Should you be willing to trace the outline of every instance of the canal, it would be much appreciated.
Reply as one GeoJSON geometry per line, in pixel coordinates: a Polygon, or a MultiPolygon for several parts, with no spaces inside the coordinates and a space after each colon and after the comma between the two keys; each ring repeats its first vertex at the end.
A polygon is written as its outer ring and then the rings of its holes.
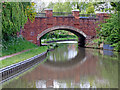
{"type": "Polygon", "coordinates": [[[59,45],[55,50],[48,52],[47,59],[42,63],[32,68],[26,72],[25,72],[19,76],[16,77],[11,80],[7,81],[8,82],[3,83],[3,88],[118,88],[118,56],[119,54],[115,52],[105,50],[101,50],[86,48],[82,48],[78,47],[77,43],[73,43],[59,43],[59,45]]]}

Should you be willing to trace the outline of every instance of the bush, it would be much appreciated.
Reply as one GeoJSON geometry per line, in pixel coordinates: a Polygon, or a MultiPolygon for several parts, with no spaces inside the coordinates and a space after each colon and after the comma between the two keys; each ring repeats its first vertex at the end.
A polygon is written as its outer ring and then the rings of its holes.
{"type": "Polygon", "coordinates": [[[105,21],[108,23],[104,23],[100,25],[101,29],[99,32],[99,36],[104,39],[105,40],[103,40],[105,44],[111,44],[111,45],[115,47],[113,48],[117,51],[120,51],[120,25],[118,25],[119,21],[119,19],[118,14],[112,14],[110,18],[105,21]]]}
{"type": "Polygon", "coordinates": [[[31,49],[32,48],[36,47],[36,45],[30,42],[25,40],[24,38],[20,37],[12,37],[7,41],[3,40],[2,43],[2,56],[8,55],[19,52],[23,50],[31,49]]]}

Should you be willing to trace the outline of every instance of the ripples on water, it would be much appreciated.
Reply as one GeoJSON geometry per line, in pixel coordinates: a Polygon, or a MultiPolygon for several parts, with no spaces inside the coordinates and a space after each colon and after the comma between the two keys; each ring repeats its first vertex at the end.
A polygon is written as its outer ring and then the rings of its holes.
{"type": "Polygon", "coordinates": [[[75,43],[73,44],[60,44],[59,47],[52,51],[48,53],[48,58],[44,64],[41,64],[31,71],[9,82],[9,81],[4,84],[3,85],[4,88],[50,88],[48,87],[55,88],[117,88],[118,86],[118,58],[118,54],[111,52],[114,54],[109,54],[110,52],[99,50],[83,48],[78,48],[77,44],[75,43]]]}

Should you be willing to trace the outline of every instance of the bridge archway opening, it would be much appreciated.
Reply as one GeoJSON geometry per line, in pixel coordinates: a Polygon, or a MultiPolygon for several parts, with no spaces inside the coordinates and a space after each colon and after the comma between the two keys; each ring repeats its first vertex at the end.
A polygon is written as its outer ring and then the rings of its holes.
{"type": "Polygon", "coordinates": [[[56,40],[56,42],[61,41],[78,41],[78,36],[77,36],[73,33],[69,31],[63,30],[53,30],[55,31],[51,31],[47,33],[44,35],[42,35],[44,36],[40,38],[41,40],[41,42],[42,44],[46,42],[49,43],[55,42],[56,40]],[[48,40],[47,41],[47,39],[48,39],[48,40]],[[53,40],[54,40],[54,41],[53,42],[53,40]]]}
{"type": "Polygon", "coordinates": [[[46,35],[48,33],[53,31],[62,30],[68,31],[72,33],[78,37],[78,44],[80,47],[84,47],[85,46],[86,34],[80,30],[76,28],[69,26],[57,26],[55,27],[49,28],[45,30],[39,34],[38,33],[37,39],[37,43],[40,47],[42,45],[41,42],[42,37],[46,35]]]}

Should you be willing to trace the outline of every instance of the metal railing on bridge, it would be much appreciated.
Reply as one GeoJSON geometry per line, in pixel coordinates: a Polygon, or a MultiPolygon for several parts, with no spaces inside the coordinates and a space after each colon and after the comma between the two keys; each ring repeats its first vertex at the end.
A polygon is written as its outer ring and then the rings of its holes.
{"type": "Polygon", "coordinates": [[[53,16],[73,16],[72,13],[73,12],[53,12],[53,16]]]}
{"type": "Polygon", "coordinates": [[[46,13],[37,13],[36,17],[46,17],[46,13]]]}
{"type": "Polygon", "coordinates": [[[94,14],[80,14],[80,16],[79,14],[80,18],[96,18],[96,15],[94,14]]]}
{"type": "MultiPolygon", "coordinates": [[[[73,17],[72,12],[53,12],[53,16],[62,16],[73,17]]],[[[96,15],[94,14],[80,14],[79,17],[82,18],[96,18],[96,15]]],[[[46,13],[37,13],[36,17],[46,17],[46,13]]]]}

